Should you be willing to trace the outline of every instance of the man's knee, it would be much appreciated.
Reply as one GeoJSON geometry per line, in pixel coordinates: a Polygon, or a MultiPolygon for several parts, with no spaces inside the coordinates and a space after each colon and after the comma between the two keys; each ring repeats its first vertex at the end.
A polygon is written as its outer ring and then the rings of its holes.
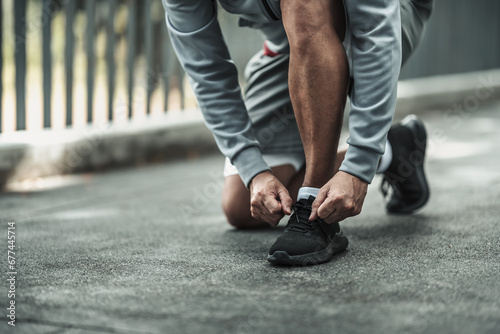
{"type": "Polygon", "coordinates": [[[341,36],[345,27],[345,19],[342,0],[317,0],[313,1],[301,0],[281,0],[282,20],[289,40],[292,47],[300,47],[306,45],[311,41],[311,37],[325,29],[334,29],[333,31],[337,36],[341,36]]]}
{"type": "Polygon", "coordinates": [[[323,9],[327,0],[310,1],[302,0],[282,0],[281,3],[283,23],[287,32],[288,37],[291,43],[304,39],[306,40],[314,33],[321,29],[327,19],[327,16],[323,9]]]}
{"type": "Polygon", "coordinates": [[[224,213],[226,217],[227,222],[232,226],[238,228],[248,228],[252,223],[253,219],[251,215],[249,207],[249,203],[243,201],[242,198],[233,194],[224,194],[222,201],[222,208],[224,213]]]}

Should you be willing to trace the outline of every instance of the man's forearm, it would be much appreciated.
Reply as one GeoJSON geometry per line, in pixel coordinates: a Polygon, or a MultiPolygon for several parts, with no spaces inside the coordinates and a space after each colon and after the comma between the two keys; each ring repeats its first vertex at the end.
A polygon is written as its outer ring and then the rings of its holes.
{"type": "Polygon", "coordinates": [[[187,74],[208,128],[212,131],[219,148],[224,155],[230,158],[237,168],[243,180],[247,186],[251,179],[258,173],[269,168],[263,159],[259,148],[259,144],[254,135],[246,108],[243,101],[236,68],[231,59],[217,20],[216,10],[210,1],[203,2],[195,0],[163,0],[167,15],[167,24],[173,46],[179,59],[187,74]],[[189,14],[189,18],[184,17],[189,14]]]}
{"type": "Polygon", "coordinates": [[[349,19],[349,23],[353,38],[352,45],[352,76],[354,80],[351,97],[351,109],[349,117],[349,125],[350,137],[348,141],[350,146],[340,169],[370,183],[375,173],[379,159],[384,151],[387,134],[393,119],[397,95],[397,81],[399,76],[401,64],[401,25],[399,0],[350,0],[345,2],[349,19]]]}

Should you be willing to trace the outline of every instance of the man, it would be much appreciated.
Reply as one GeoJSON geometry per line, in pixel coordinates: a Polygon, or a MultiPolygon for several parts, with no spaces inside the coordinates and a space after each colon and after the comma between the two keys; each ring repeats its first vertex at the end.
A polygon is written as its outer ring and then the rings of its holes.
{"type": "Polygon", "coordinates": [[[232,13],[240,15],[240,25],[261,29],[266,41],[264,49],[251,60],[247,68],[248,86],[242,99],[235,66],[231,61],[217,21],[216,4],[210,0],[163,0],[167,23],[174,48],[187,73],[208,127],[213,133],[219,147],[226,158],[223,208],[230,224],[244,229],[269,224],[275,226],[284,215],[292,215],[283,233],[271,248],[268,259],[272,263],[282,265],[316,264],[325,262],[347,247],[347,238],[342,234],[338,222],[360,213],[368,185],[377,171],[384,174],[383,192],[388,198],[387,211],[409,213],[423,206],[428,199],[429,193],[423,170],[426,134],[422,123],[413,116],[389,130],[395,109],[397,82],[401,66],[409,57],[420,40],[424,26],[432,10],[433,0],[244,0],[237,1],[219,0],[221,6],[232,13]],[[349,149],[337,154],[343,112],[348,92],[352,103],[349,118],[349,149]]]}

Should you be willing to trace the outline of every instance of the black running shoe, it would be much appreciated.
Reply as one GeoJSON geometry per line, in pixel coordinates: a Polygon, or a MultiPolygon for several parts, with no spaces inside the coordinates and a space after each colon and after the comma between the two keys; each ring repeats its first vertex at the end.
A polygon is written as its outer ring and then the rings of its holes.
{"type": "Polygon", "coordinates": [[[319,218],[313,221],[308,221],[311,211],[311,207],[315,198],[311,196],[307,199],[302,199],[295,204],[293,212],[283,233],[276,241],[271,248],[267,260],[273,264],[294,266],[301,265],[311,265],[323,263],[328,261],[336,254],[346,249],[348,245],[348,241],[341,231],[338,223],[328,224],[319,218]]]}
{"type": "Polygon", "coordinates": [[[380,188],[386,202],[386,208],[389,213],[409,214],[425,205],[429,199],[430,193],[424,170],[424,164],[427,136],[423,122],[414,115],[409,115],[403,119],[401,123],[395,125],[389,130],[388,139],[393,151],[393,159],[388,169],[383,175],[383,180],[380,188]]]}

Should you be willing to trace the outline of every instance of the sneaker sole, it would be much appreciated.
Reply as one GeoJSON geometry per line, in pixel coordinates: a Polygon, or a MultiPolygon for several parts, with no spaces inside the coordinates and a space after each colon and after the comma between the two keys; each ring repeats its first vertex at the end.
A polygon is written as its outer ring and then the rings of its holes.
{"type": "MultiPolygon", "coordinates": [[[[424,194],[418,201],[407,206],[401,210],[386,210],[390,213],[403,214],[409,214],[419,209],[425,205],[428,201],[430,196],[430,192],[426,178],[424,170],[424,160],[422,163],[417,165],[415,172],[420,185],[421,185],[424,190],[424,194]]],[[[425,161],[425,156],[427,139],[427,135],[424,124],[419,118],[414,115],[409,115],[402,120],[401,124],[407,127],[411,132],[415,139],[424,143],[421,148],[421,152],[423,153],[425,161]]]]}
{"type": "Polygon", "coordinates": [[[344,236],[342,232],[338,232],[333,238],[327,247],[321,251],[299,255],[290,255],[285,251],[276,251],[272,254],[268,255],[267,260],[273,264],[284,266],[304,266],[320,264],[327,262],[332,259],[333,256],[345,250],[348,245],[348,239],[344,236]]]}

